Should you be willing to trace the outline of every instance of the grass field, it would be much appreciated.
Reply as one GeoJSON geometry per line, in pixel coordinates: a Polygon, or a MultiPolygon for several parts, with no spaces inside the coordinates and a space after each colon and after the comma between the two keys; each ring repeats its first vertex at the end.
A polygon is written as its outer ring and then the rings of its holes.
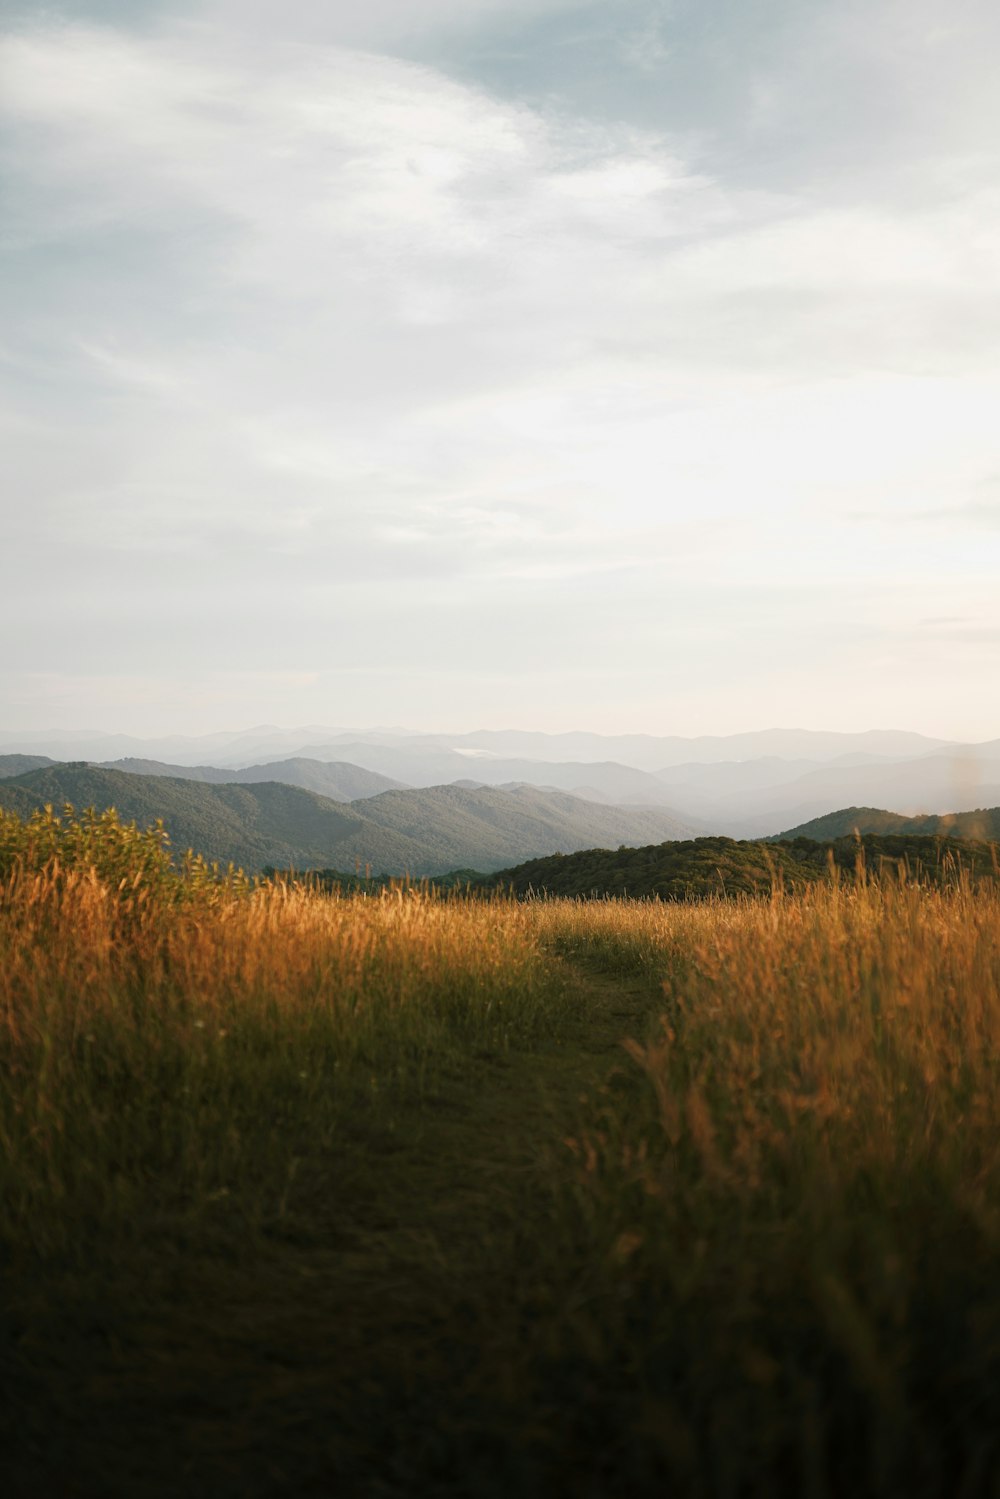
{"type": "Polygon", "coordinates": [[[109,818],[0,820],[0,1030],[4,1304],[1,1474],[15,1496],[497,1495],[1000,1495],[1000,897],[997,890],[833,881],[793,896],[694,904],[443,899],[417,887],[352,898],[215,874],[194,860],[176,875],[156,834],[135,835],[109,818]]]}

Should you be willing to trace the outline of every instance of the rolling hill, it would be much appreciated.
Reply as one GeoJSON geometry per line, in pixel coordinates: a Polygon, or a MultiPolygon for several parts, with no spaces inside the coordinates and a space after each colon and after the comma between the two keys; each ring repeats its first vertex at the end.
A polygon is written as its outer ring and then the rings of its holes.
{"type": "MultiPolygon", "coordinates": [[[[737,840],[721,837],[704,837],[637,848],[595,849],[531,860],[489,876],[484,885],[509,889],[522,896],[531,892],[579,898],[615,896],[672,900],[768,893],[777,875],[785,889],[798,889],[827,877],[831,855],[838,868],[851,874],[858,858],[858,840],[853,836],[829,839],[784,838],[780,841],[737,840]]],[[[892,878],[904,862],[911,875],[934,882],[951,876],[957,863],[975,877],[995,877],[996,845],[984,841],[915,834],[909,835],[865,835],[861,841],[868,870],[887,868],[892,878]]]]}
{"type": "Polygon", "coordinates": [[[851,835],[856,831],[861,834],[893,834],[913,836],[930,836],[982,840],[1000,840],[1000,806],[957,813],[908,816],[872,807],[850,807],[811,820],[778,835],[781,840],[797,838],[834,839],[851,835]]]}
{"type": "Polygon", "coordinates": [[[273,781],[312,791],[331,800],[345,802],[363,799],[389,790],[404,789],[406,783],[342,760],[329,762],[299,757],[236,769],[204,765],[191,767],[129,757],[117,761],[101,763],[101,768],[133,774],[200,781],[209,784],[254,784],[273,781]]]}
{"type": "Polygon", "coordinates": [[[898,815],[958,813],[1000,804],[1000,740],[964,745],[893,731],[853,734],[780,731],[688,740],[670,737],[482,731],[469,734],[411,734],[389,728],[356,733],[306,726],[289,734],[262,725],[242,733],[143,742],[122,736],[15,736],[0,733],[0,779],[74,756],[109,769],[224,785],[281,781],[345,804],[395,789],[471,782],[502,789],[519,782],[626,809],[662,808],[694,832],[743,839],[767,838],[846,807],[884,808],[898,815]]]}
{"type": "Polygon", "coordinates": [[[1000,741],[960,745],[905,732],[831,733],[780,730],[694,739],[648,735],[545,734],[522,731],[481,731],[463,734],[416,734],[390,728],[356,732],[307,726],[288,733],[264,724],[243,732],[142,741],[119,735],[0,735],[0,748],[11,753],[9,776],[58,755],[139,774],[192,778],[211,784],[249,784],[276,779],[345,803],[406,786],[424,788],[466,781],[502,788],[514,782],[559,790],[596,803],[628,808],[663,807],[694,831],[740,839],[767,837],[846,806],[882,807],[903,815],[967,810],[1000,803],[1000,741]],[[12,752],[34,758],[15,763],[12,752]]]}
{"type": "Polygon", "coordinates": [[[542,852],[568,851],[606,840],[618,845],[643,841],[650,836],[682,837],[691,830],[674,814],[659,808],[637,810],[588,802],[560,791],[528,786],[465,788],[447,785],[418,790],[387,792],[362,803],[365,817],[388,831],[419,843],[425,853],[425,867],[436,872],[456,868],[495,869],[512,858],[530,858],[542,852]]]}
{"type": "MultiPolygon", "coordinates": [[[[123,818],[146,826],[161,816],[176,851],[192,848],[208,857],[255,870],[269,863],[307,867],[316,861],[328,863],[335,850],[353,866],[353,844],[364,826],[364,819],[347,807],[305,790],[273,782],[249,786],[208,784],[179,778],[142,776],[98,767],[55,766],[0,783],[0,805],[23,815],[49,802],[58,809],[68,801],[77,808],[114,806],[123,818]]],[[[419,850],[373,827],[366,843],[371,861],[389,869],[419,855],[419,850]]]]}
{"type": "MultiPolygon", "coordinates": [[[[1000,755],[994,742],[966,749],[939,751],[912,760],[857,763],[854,758],[777,778],[780,767],[771,767],[776,778],[770,785],[762,783],[768,767],[702,767],[686,786],[666,777],[663,783],[674,804],[714,829],[746,837],[770,836],[778,829],[803,826],[829,814],[831,808],[861,807],[884,808],[906,817],[927,813],[965,812],[1000,803],[1000,755]],[[751,783],[755,769],[762,775],[758,786],[751,783]]],[[[789,772],[799,768],[788,764],[789,772]]]]}
{"type": "Polygon", "coordinates": [[[209,857],[257,871],[265,866],[352,869],[371,865],[373,872],[437,874],[461,867],[489,871],[522,859],[606,843],[643,843],[651,837],[682,837],[691,829],[666,810],[609,807],[529,786],[470,788],[452,786],[386,792],[344,805],[302,788],[273,782],[217,785],[179,777],[147,776],[85,765],[55,765],[0,782],[0,805],[25,816],[42,805],[114,808],[125,818],[145,826],[161,816],[176,851],[191,847],[209,857]]]}
{"type": "Polygon", "coordinates": [[[0,780],[22,775],[33,770],[47,767],[57,763],[46,756],[15,753],[0,755],[0,780]]]}
{"type": "MultiPolygon", "coordinates": [[[[456,750],[446,744],[401,742],[390,744],[353,740],[337,746],[338,752],[352,762],[414,786],[425,788],[469,778],[495,787],[515,782],[558,789],[576,795],[591,793],[617,804],[629,799],[647,806],[669,806],[670,792],[655,775],[617,761],[538,761],[517,757],[504,757],[485,752],[456,750]]],[[[323,755],[323,745],[307,746],[308,754],[323,755]]]]}

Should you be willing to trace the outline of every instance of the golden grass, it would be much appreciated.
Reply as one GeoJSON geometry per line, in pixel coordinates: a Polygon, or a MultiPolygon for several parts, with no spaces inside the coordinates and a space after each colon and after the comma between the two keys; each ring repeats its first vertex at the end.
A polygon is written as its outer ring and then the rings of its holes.
{"type": "Polygon", "coordinates": [[[391,1113],[393,1099],[412,1097],[464,1055],[501,1053],[552,1031],[562,1013],[564,984],[540,950],[527,909],[507,900],[455,907],[420,889],[400,888],[375,899],[328,897],[301,886],[208,884],[191,900],[132,878],[112,887],[91,868],[64,868],[56,857],[34,871],[18,868],[0,886],[0,1056],[8,1084],[0,1101],[0,1154],[9,1235],[39,1249],[70,1245],[83,1218],[127,1222],[134,1193],[153,1190],[190,1208],[221,1193],[254,1197],[254,1182],[273,1199],[303,1131],[332,1142],[348,1112],[391,1113]]]}
{"type": "Polygon", "coordinates": [[[540,937],[566,951],[590,956],[619,971],[661,978],[665,1007],[659,1034],[645,1045],[631,1041],[628,1049],[655,1087],[664,1132],[675,1146],[685,1134],[699,1142],[703,1168],[732,1191],[749,1191],[766,1177],[765,1157],[776,1167],[797,1160],[819,1191],[862,1170],[891,1174],[921,1165],[960,1170],[965,1196],[995,1224],[987,1200],[996,1190],[1000,1153],[1000,899],[994,889],[978,892],[864,884],[816,887],[792,898],[685,906],[621,903],[540,905],[535,912],[540,937]]]}
{"type": "MultiPolygon", "coordinates": [[[[109,824],[70,845],[55,829],[31,844],[8,822],[6,873],[0,885],[0,1144],[6,1254],[22,1275],[86,1274],[106,1255],[176,1256],[216,1242],[220,1210],[227,1214],[226,1254],[246,1254],[284,1219],[292,1195],[317,1244],[330,1232],[330,1194],[366,1193],[380,1223],[399,1223],[399,1245],[380,1228],[380,1265],[401,1256],[397,1282],[425,1287],[398,1324],[418,1329],[359,1382],[358,1409],[396,1435],[331,1470],[351,1483],[422,1451],[437,1474],[428,1420],[449,1431],[458,1474],[434,1492],[476,1492],[589,1493],[795,1494],[994,1494],[1000,1407],[1000,895],[996,889],[832,881],[789,897],[698,904],[445,899],[415,888],[350,898],[190,869],[185,880],[109,824]],[[533,1172],[490,1185],[490,1239],[469,1224],[447,1241],[407,1224],[385,1153],[395,1133],[413,1137],[456,1078],[510,1091],[504,1127],[537,1130],[545,1117],[516,1091],[532,1052],[533,1082],[566,1065],[559,1045],[584,1047],[595,997],[613,1011],[629,992],[649,1023],[631,1027],[612,1072],[543,1139],[521,1142],[533,1172]]],[[[431,1192],[447,1196],[477,1127],[475,1097],[457,1087],[462,1113],[419,1167],[431,1192]]],[[[368,1322],[351,1346],[375,1346],[368,1322]]]]}
{"type": "Polygon", "coordinates": [[[536,915],[543,939],[617,974],[639,975],[661,990],[660,1016],[652,1035],[626,1039],[625,1049],[648,1083],[643,1100],[604,1097],[571,1140],[581,1209],[608,1268],[646,1324],[671,1338],[659,1353],[655,1422],[668,1470],[691,1484],[708,1463],[721,1462],[719,1489],[764,1491],[797,1449],[796,1492],[994,1493],[993,1429],[1000,1415],[1000,1304],[994,1274],[1000,1259],[1000,901],[995,888],[941,890],[863,882],[814,888],[793,897],[681,907],[614,903],[540,906],[536,915]],[[707,1413],[727,1431],[724,1455],[706,1439],[707,1413]],[[850,1461],[837,1449],[844,1441],[859,1444],[850,1461]]]}

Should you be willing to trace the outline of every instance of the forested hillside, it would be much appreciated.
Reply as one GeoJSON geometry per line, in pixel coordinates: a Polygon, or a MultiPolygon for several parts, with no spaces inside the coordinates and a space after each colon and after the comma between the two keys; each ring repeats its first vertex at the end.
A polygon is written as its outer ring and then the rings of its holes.
{"type": "Polygon", "coordinates": [[[177,852],[191,848],[209,858],[234,863],[253,873],[266,866],[370,871],[375,874],[440,875],[459,868],[487,872],[528,857],[631,840],[636,844],[688,831],[668,811],[609,807],[536,787],[491,788],[439,787],[387,792],[346,805],[300,788],[275,782],[218,785],[162,776],[150,777],[87,765],[55,765],[0,782],[0,805],[26,816],[43,805],[105,808],[114,806],[122,817],[145,827],[161,817],[177,852]]]}
{"type": "Polygon", "coordinates": [[[47,767],[56,763],[47,756],[41,755],[14,753],[0,755],[0,781],[22,775],[33,770],[47,767]]]}
{"type": "Polygon", "coordinates": [[[586,801],[568,793],[528,785],[471,788],[447,784],[426,789],[388,792],[365,801],[359,810],[378,826],[419,842],[425,856],[424,868],[445,870],[461,866],[489,870],[506,863],[560,849],[570,851],[603,842],[640,844],[652,837],[683,837],[691,830],[671,812],[658,808],[625,808],[586,801]]]}
{"type": "Polygon", "coordinates": [[[131,757],[113,762],[102,762],[101,768],[125,772],[131,774],[199,781],[209,784],[257,784],[270,781],[301,787],[334,801],[348,802],[373,796],[388,790],[404,788],[405,783],[348,762],[328,761],[299,757],[236,768],[222,768],[209,765],[185,766],[131,757]]]}
{"type": "Polygon", "coordinates": [[[405,870],[421,857],[421,849],[403,837],[376,826],[368,826],[357,812],[306,790],[273,782],[253,785],[213,785],[165,777],[146,777],[93,767],[56,766],[0,783],[0,805],[25,815],[48,803],[59,809],[67,802],[79,809],[115,807],[124,819],[145,826],[162,818],[176,852],[191,848],[207,857],[254,871],[269,863],[307,868],[315,864],[345,863],[352,869],[356,860],[370,861],[378,868],[405,870]]]}
{"type": "Polygon", "coordinates": [[[491,877],[488,883],[521,894],[533,892],[575,897],[607,896],[650,897],[675,900],[767,892],[778,879],[785,890],[800,889],[827,877],[831,856],[838,869],[852,874],[861,855],[866,869],[874,873],[895,875],[902,863],[911,875],[935,883],[952,878],[961,867],[977,878],[994,876],[996,868],[996,845],[980,841],[924,836],[869,836],[825,840],[799,838],[775,842],[734,840],[721,837],[707,837],[635,848],[596,849],[528,861],[491,877]]]}

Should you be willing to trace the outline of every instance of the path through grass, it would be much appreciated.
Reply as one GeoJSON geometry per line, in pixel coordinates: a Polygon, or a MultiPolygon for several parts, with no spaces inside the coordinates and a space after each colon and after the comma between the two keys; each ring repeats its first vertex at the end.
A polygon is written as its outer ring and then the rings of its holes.
{"type": "Polygon", "coordinates": [[[645,1029],[658,999],[647,983],[614,981],[577,967],[564,974],[573,1006],[563,1034],[528,1051],[463,1061],[381,1134],[366,1120],[354,1139],[301,1158],[280,1217],[251,1245],[242,1242],[237,1203],[219,1197],[208,1236],[202,1228],[191,1241],[132,1244],[124,1256],[48,1277],[15,1309],[8,1416],[13,1416],[14,1492],[160,1499],[182,1492],[222,1499],[284,1494],[484,1494],[584,1492],[593,1477],[585,1445],[575,1478],[561,1390],[528,1389],[538,1370],[536,1331],[559,1344],[559,1326],[594,1294],[593,1265],[566,1262],[565,1204],[552,1188],[569,1159],[564,1140],[577,1126],[583,1101],[607,1085],[638,1086],[619,1044],[623,1035],[645,1029]]]}

